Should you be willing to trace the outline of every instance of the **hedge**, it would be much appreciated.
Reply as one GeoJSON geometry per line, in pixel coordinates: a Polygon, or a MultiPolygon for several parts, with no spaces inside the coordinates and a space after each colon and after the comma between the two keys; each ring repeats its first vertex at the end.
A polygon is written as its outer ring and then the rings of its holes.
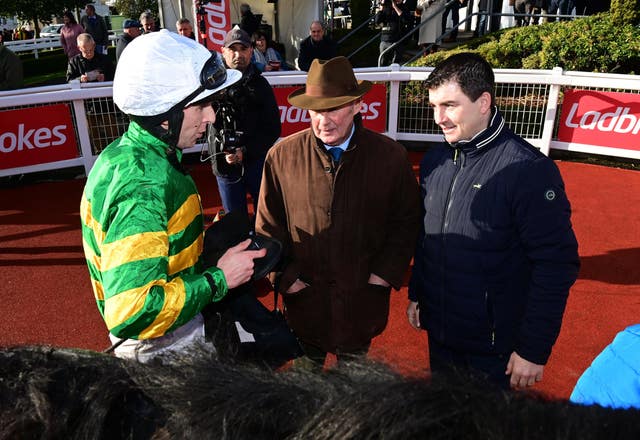
{"type": "Polygon", "coordinates": [[[422,66],[432,66],[454,53],[466,51],[478,52],[495,68],[534,69],[551,69],[555,67],[561,67],[566,70],[613,73],[640,74],[640,28],[629,24],[623,25],[614,25],[611,14],[605,13],[570,21],[556,22],[510,29],[489,36],[482,42],[462,45],[452,50],[428,55],[412,64],[422,66]]]}

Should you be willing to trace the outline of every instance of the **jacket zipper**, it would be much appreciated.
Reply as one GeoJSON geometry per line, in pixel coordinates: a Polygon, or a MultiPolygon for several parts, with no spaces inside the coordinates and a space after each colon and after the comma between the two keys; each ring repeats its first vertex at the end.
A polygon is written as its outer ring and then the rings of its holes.
{"type": "MultiPolygon", "coordinates": [[[[448,192],[445,206],[446,206],[441,225],[441,233],[443,242],[442,245],[444,250],[445,234],[448,214],[453,202],[452,198],[453,194],[459,174],[464,166],[464,156],[459,148],[454,148],[453,165],[456,166],[456,170],[451,181],[451,184],[448,192]],[[460,165],[458,168],[458,156],[460,152],[460,165]]],[[[441,266],[442,288],[441,293],[442,313],[441,319],[444,324],[446,317],[445,297],[446,299],[444,280],[445,282],[445,271],[444,266],[441,266]]],[[[444,341],[445,332],[444,330],[445,326],[443,324],[441,332],[441,341],[444,341]]]]}
{"type": "Polygon", "coordinates": [[[488,290],[485,290],[485,306],[487,310],[488,319],[488,323],[490,331],[490,346],[492,350],[495,345],[495,321],[493,307],[493,302],[490,298],[488,290]]]}
{"type": "Polygon", "coordinates": [[[464,167],[464,155],[460,152],[460,165],[458,168],[458,159],[459,149],[454,149],[453,165],[457,167],[456,171],[452,179],[447,196],[446,202],[446,206],[442,221],[441,228],[441,233],[444,235],[447,223],[448,214],[451,207],[453,201],[452,198],[453,192],[460,172],[464,167]]]}

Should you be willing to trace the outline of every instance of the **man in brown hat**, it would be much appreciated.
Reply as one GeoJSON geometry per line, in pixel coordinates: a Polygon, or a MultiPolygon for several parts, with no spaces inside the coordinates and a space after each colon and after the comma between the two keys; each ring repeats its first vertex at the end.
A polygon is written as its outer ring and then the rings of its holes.
{"type": "Polygon", "coordinates": [[[388,138],[364,128],[360,114],[362,96],[372,87],[370,81],[356,81],[351,65],[345,57],[337,57],[327,61],[313,60],[305,86],[288,96],[289,104],[309,111],[312,127],[283,139],[268,151],[264,169],[255,231],[283,242],[283,260],[277,288],[283,294],[288,322],[300,340],[307,356],[301,360],[315,369],[322,367],[327,353],[335,353],[339,361],[349,357],[367,354],[372,338],[383,331],[387,323],[391,287],[399,290],[413,253],[420,220],[419,190],[404,147],[388,138]]]}

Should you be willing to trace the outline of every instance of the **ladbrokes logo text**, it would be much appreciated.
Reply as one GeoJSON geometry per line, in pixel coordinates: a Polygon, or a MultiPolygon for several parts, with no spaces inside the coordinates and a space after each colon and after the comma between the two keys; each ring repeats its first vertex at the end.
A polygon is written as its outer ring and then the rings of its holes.
{"type": "Polygon", "coordinates": [[[205,14],[205,20],[206,38],[208,39],[207,46],[208,50],[213,50],[221,52],[224,44],[224,39],[227,33],[231,28],[231,24],[229,6],[228,0],[222,0],[214,3],[210,2],[202,1],[202,9],[205,14]]]}
{"type": "Polygon", "coordinates": [[[627,93],[567,90],[564,97],[558,133],[558,141],[632,150],[640,150],[640,95],[627,93]]]}
{"type": "Polygon", "coordinates": [[[70,110],[67,104],[58,104],[44,107],[6,111],[0,113],[0,169],[6,169],[33,165],[70,159],[77,157],[78,153],[70,110]]]}
{"type": "Polygon", "coordinates": [[[16,150],[20,151],[27,149],[42,148],[52,146],[61,145],[66,142],[67,138],[63,131],[69,127],[66,125],[59,125],[52,128],[54,129],[45,128],[33,129],[26,129],[24,124],[19,123],[17,133],[5,132],[0,135],[0,152],[5,153],[9,153],[16,150]]]}

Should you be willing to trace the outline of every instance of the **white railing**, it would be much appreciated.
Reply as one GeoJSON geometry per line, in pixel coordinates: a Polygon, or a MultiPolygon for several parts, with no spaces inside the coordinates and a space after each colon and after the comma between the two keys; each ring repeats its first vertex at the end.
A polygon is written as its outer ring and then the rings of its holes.
{"type": "MultiPolygon", "coordinates": [[[[32,52],[37,60],[39,58],[38,51],[55,49],[61,47],[60,37],[43,37],[39,38],[35,38],[24,40],[16,40],[4,42],[4,43],[13,53],[32,52]]],[[[121,32],[109,35],[110,44],[114,46],[116,45],[118,37],[121,32]]]]}
{"type": "MultiPolygon", "coordinates": [[[[637,144],[628,149],[605,147],[557,141],[558,122],[563,93],[568,89],[576,89],[625,92],[637,95],[640,104],[640,76],[627,75],[569,72],[557,68],[552,70],[523,70],[495,69],[498,105],[511,129],[547,155],[551,149],[564,150],[629,158],[640,159],[640,149],[637,144]]],[[[126,117],[112,105],[112,82],[87,84],[67,84],[0,92],[0,112],[15,109],[34,108],[52,103],[71,103],[79,154],[76,159],[9,169],[0,169],[0,176],[5,176],[54,169],[83,166],[88,173],[101,149],[125,130],[127,123],[126,117]]],[[[387,135],[399,141],[428,142],[442,142],[441,130],[435,124],[425,96],[420,95],[422,81],[428,77],[431,68],[404,67],[393,65],[389,67],[354,69],[358,78],[387,84],[388,96],[387,135]]],[[[270,72],[263,74],[273,87],[305,84],[306,72],[288,72],[270,72]]],[[[200,151],[199,145],[186,152],[200,151]]],[[[3,145],[0,145],[0,162],[2,158],[3,145]]]]}
{"type": "Polygon", "coordinates": [[[45,37],[43,38],[35,38],[24,40],[17,40],[4,42],[5,46],[15,53],[28,52],[33,51],[35,58],[38,59],[38,52],[46,49],[50,50],[61,47],[61,45],[59,37],[45,37]]]}

